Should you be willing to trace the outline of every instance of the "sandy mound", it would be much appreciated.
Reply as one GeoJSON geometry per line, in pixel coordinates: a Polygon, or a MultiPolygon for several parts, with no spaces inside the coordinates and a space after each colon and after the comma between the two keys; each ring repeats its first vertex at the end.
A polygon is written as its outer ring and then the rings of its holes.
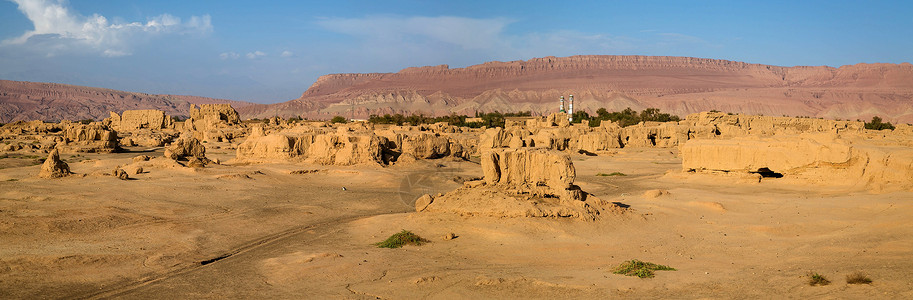
{"type": "Polygon", "coordinates": [[[59,154],[57,149],[53,149],[50,153],[44,163],[42,165],[38,177],[43,178],[57,178],[66,176],[71,174],[68,164],[60,160],[59,154]]]}

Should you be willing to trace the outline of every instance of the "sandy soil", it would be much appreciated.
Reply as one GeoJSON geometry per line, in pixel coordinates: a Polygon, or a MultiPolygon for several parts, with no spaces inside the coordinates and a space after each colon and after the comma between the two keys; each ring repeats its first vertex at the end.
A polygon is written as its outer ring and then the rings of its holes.
{"type": "MultiPolygon", "coordinates": [[[[913,205],[911,192],[872,194],[796,185],[770,178],[754,184],[732,178],[680,174],[681,162],[670,149],[622,149],[615,153],[573,157],[581,188],[601,198],[631,207],[629,214],[605,216],[596,222],[550,219],[463,217],[450,214],[413,213],[412,203],[419,195],[446,192],[458,187],[460,178],[482,176],[478,164],[440,159],[390,167],[338,167],[285,163],[242,165],[223,164],[196,170],[187,168],[150,168],[126,182],[101,174],[139,154],[162,155],[158,152],[62,156],[79,175],[51,181],[35,178],[39,168],[25,158],[1,166],[0,183],[0,298],[589,298],[594,297],[683,298],[913,298],[913,205]],[[653,279],[643,279],[612,274],[611,267],[633,258],[671,266],[678,271],[659,271],[653,279]],[[427,245],[390,249],[375,248],[373,244],[405,228],[433,241],[427,245]],[[869,285],[847,285],[843,277],[855,271],[865,271],[874,282],[869,285]],[[833,281],[829,286],[808,286],[806,273],[817,272],[833,281]],[[654,198],[644,196],[645,190],[664,189],[671,194],[654,198]],[[628,176],[595,176],[618,171],[628,176]],[[318,170],[308,174],[289,174],[297,170],[318,170]],[[458,236],[453,240],[442,239],[448,232],[458,236]]],[[[215,150],[209,156],[227,161],[234,155],[215,150]]]]}

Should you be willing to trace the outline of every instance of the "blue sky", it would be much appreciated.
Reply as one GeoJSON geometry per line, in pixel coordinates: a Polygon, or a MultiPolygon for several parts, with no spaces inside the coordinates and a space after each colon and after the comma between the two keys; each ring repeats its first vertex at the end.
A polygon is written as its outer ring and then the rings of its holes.
{"type": "Polygon", "coordinates": [[[54,82],[160,94],[184,94],[268,103],[295,99],[322,74],[357,72],[395,72],[406,67],[445,64],[459,68],[492,60],[509,61],[537,57],[593,54],[693,56],[786,66],[913,62],[913,1],[464,1],[268,1],[0,0],[0,79],[54,82]]]}

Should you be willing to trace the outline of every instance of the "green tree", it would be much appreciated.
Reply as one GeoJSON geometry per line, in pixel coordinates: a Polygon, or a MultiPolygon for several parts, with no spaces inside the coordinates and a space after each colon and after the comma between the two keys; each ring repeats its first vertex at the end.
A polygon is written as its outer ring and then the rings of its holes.
{"type": "Polygon", "coordinates": [[[340,116],[334,116],[331,120],[332,123],[347,123],[348,120],[344,117],[340,116]]]}
{"type": "Polygon", "coordinates": [[[575,111],[572,116],[573,118],[572,123],[580,123],[585,121],[589,124],[590,119],[591,119],[588,113],[584,111],[575,111]]]}
{"type": "Polygon", "coordinates": [[[877,130],[883,130],[888,129],[892,130],[895,129],[895,126],[889,122],[882,122],[882,119],[878,116],[873,116],[872,121],[870,122],[865,123],[864,126],[866,129],[877,130]]]}

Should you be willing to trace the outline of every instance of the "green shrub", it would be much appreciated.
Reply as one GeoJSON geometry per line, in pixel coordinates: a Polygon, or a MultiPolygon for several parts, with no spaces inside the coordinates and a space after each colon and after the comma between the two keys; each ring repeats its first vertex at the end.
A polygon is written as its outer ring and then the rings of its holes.
{"type": "Polygon", "coordinates": [[[412,233],[406,230],[402,230],[401,232],[394,234],[385,240],[381,242],[374,244],[380,248],[399,248],[407,244],[419,246],[430,241],[412,233]]]}
{"type": "Polygon", "coordinates": [[[822,286],[827,285],[831,282],[827,279],[823,275],[816,273],[813,272],[808,274],[809,278],[808,284],[812,286],[820,285],[822,286]]]}
{"type": "Polygon", "coordinates": [[[645,262],[634,259],[634,260],[627,261],[619,265],[613,269],[613,273],[628,276],[635,276],[641,278],[650,278],[654,277],[654,271],[676,271],[676,269],[668,266],[645,262]]]}

